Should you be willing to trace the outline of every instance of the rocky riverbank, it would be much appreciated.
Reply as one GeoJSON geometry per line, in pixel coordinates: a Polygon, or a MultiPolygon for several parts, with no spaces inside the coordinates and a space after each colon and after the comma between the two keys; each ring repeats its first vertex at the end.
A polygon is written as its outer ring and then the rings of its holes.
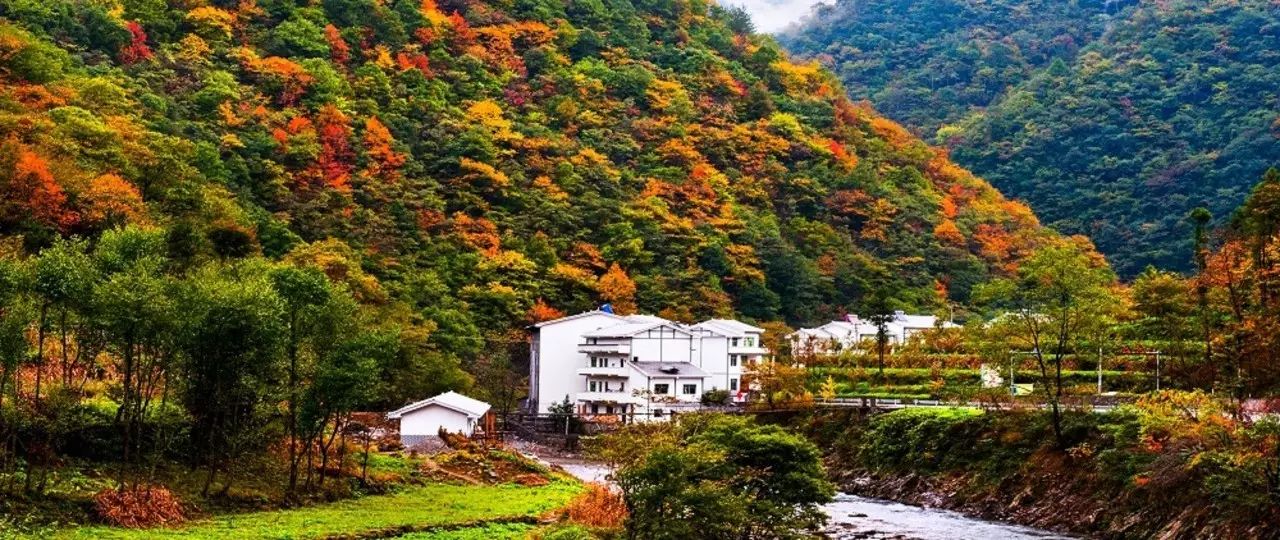
{"type": "Polygon", "coordinates": [[[1240,423],[1220,416],[1189,420],[1156,403],[1108,414],[1071,413],[1065,423],[1063,444],[1057,445],[1045,414],[1036,411],[985,413],[967,408],[947,411],[905,411],[869,416],[856,412],[820,412],[790,420],[827,450],[827,467],[833,481],[846,493],[933,508],[953,510],[984,519],[1021,524],[1035,528],[1097,538],[1228,539],[1280,539],[1280,507],[1272,485],[1276,462],[1268,425],[1240,423]]]}

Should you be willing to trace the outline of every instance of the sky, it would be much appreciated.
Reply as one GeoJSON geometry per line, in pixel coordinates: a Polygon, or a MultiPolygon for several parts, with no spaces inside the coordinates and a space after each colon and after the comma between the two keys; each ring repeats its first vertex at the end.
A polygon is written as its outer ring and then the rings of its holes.
{"type": "Polygon", "coordinates": [[[809,13],[811,5],[820,0],[721,0],[722,5],[734,5],[742,7],[750,14],[755,27],[757,31],[771,33],[782,29],[809,13]]]}

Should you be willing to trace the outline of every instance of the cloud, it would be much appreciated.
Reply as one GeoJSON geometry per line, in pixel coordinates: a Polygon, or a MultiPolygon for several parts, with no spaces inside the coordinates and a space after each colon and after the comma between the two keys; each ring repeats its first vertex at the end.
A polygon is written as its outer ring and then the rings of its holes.
{"type": "Polygon", "coordinates": [[[742,7],[750,16],[757,31],[772,33],[783,29],[789,25],[800,20],[805,15],[809,14],[811,6],[819,2],[819,0],[722,0],[722,5],[742,7]]]}

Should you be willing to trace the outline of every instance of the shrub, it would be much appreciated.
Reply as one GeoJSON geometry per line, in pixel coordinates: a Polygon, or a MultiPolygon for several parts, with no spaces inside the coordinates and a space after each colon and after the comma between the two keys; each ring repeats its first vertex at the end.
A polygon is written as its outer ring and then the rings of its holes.
{"type": "Polygon", "coordinates": [[[181,503],[168,489],[160,486],[140,486],[126,490],[108,489],[99,492],[94,498],[94,505],[96,513],[104,522],[116,526],[132,528],[141,528],[177,524],[184,520],[181,503]]]}
{"type": "Polygon", "coordinates": [[[730,402],[730,395],[727,390],[715,389],[705,391],[701,398],[701,403],[706,406],[721,405],[728,405],[730,402]]]}
{"type": "Polygon", "coordinates": [[[613,529],[620,528],[624,523],[627,516],[627,510],[622,495],[604,484],[592,483],[587,485],[586,489],[568,504],[565,509],[565,513],[571,522],[589,527],[613,529]]]}

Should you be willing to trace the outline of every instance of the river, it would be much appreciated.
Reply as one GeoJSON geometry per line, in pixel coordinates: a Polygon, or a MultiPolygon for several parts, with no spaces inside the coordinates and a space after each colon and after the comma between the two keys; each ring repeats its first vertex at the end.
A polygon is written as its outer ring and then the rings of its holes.
{"type": "MultiPolygon", "coordinates": [[[[1071,537],[1037,529],[973,518],[957,512],[915,506],[839,493],[834,501],[822,506],[829,519],[825,535],[835,540],[961,540],[987,539],[1014,540],[1063,540],[1071,537]]],[[[542,460],[559,466],[582,481],[607,482],[610,470],[602,465],[578,459],[543,457],[542,460]]]]}

